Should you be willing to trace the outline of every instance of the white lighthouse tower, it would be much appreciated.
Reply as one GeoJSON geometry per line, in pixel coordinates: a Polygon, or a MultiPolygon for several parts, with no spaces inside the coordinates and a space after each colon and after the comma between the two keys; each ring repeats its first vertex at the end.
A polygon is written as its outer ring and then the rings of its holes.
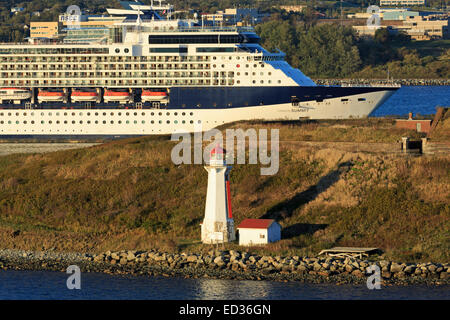
{"type": "Polygon", "coordinates": [[[202,242],[209,244],[235,241],[235,236],[234,221],[232,217],[230,188],[229,177],[229,173],[232,167],[226,165],[225,150],[218,146],[211,150],[209,165],[204,167],[208,172],[208,180],[205,215],[201,228],[201,232],[202,242]]]}

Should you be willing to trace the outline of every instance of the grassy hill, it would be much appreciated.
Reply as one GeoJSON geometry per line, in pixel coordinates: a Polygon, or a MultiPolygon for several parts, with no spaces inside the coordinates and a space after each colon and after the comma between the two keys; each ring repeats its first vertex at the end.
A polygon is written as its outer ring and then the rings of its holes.
{"type": "MultiPolygon", "coordinates": [[[[373,246],[382,248],[388,257],[406,261],[449,261],[450,243],[448,235],[450,228],[450,155],[409,157],[393,153],[373,152],[377,147],[391,144],[405,135],[413,136],[415,133],[393,128],[391,120],[370,119],[335,122],[315,122],[299,124],[235,124],[234,127],[252,128],[280,128],[280,157],[279,172],[273,176],[260,176],[260,165],[234,165],[231,174],[232,206],[236,225],[245,218],[276,218],[284,228],[282,240],[263,249],[254,247],[250,250],[276,254],[312,255],[324,248],[335,246],[373,246]],[[296,143],[302,140],[309,143],[296,143]]],[[[157,248],[176,251],[180,250],[195,251],[211,249],[199,244],[200,226],[203,216],[207,179],[203,165],[174,165],[169,157],[175,143],[164,137],[145,137],[110,142],[94,147],[41,154],[19,154],[0,157],[0,246],[4,248],[18,248],[30,250],[50,249],[99,252],[108,250],[157,248]]]]}

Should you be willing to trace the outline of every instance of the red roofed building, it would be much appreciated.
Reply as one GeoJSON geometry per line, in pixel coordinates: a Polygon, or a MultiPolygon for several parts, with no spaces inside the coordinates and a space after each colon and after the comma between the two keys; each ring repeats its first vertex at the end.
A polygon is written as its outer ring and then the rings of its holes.
{"type": "Polygon", "coordinates": [[[271,219],[246,219],[238,226],[239,234],[239,245],[260,245],[278,241],[281,239],[281,227],[275,220],[271,219]]]}

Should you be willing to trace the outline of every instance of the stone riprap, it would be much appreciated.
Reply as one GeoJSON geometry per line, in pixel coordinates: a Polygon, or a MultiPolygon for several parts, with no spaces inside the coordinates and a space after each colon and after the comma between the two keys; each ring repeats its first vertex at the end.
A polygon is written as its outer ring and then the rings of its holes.
{"type": "Polygon", "coordinates": [[[379,261],[372,261],[347,258],[325,257],[300,257],[264,256],[254,255],[247,252],[212,250],[206,254],[161,252],[156,250],[146,251],[109,251],[99,254],[61,253],[49,251],[45,252],[33,252],[17,250],[0,250],[0,269],[29,270],[52,270],[65,272],[67,267],[73,264],[78,265],[83,272],[102,272],[114,274],[126,274],[160,276],[177,276],[189,278],[197,278],[204,277],[208,278],[287,281],[299,281],[317,283],[329,282],[334,283],[365,283],[368,276],[372,274],[367,272],[367,267],[376,264],[380,268],[383,284],[411,284],[415,283],[434,284],[450,284],[449,274],[450,268],[450,263],[401,263],[383,260],[379,261]]]}

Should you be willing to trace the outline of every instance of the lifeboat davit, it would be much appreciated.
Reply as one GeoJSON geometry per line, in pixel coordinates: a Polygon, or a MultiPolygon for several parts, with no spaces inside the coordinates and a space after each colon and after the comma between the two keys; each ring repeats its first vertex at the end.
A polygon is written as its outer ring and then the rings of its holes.
{"type": "Polygon", "coordinates": [[[99,96],[98,92],[94,89],[74,89],[71,94],[71,98],[72,102],[96,102],[99,96]]]}
{"type": "Polygon", "coordinates": [[[103,97],[105,103],[112,102],[127,103],[132,102],[132,98],[130,92],[126,90],[119,90],[105,89],[105,91],[103,97]]]}
{"type": "Polygon", "coordinates": [[[153,102],[157,101],[162,102],[167,102],[168,100],[168,93],[163,91],[156,91],[148,89],[144,89],[142,92],[141,97],[141,101],[144,102],[153,102]]]}
{"type": "Polygon", "coordinates": [[[26,89],[22,88],[0,88],[0,103],[3,103],[3,101],[12,101],[17,104],[21,103],[22,100],[26,100],[31,98],[32,95],[31,90],[26,89]]]}
{"type": "Polygon", "coordinates": [[[39,89],[38,96],[37,95],[38,101],[39,103],[44,102],[63,102],[65,97],[65,93],[61,90],[41,89],[39,89]]]}

